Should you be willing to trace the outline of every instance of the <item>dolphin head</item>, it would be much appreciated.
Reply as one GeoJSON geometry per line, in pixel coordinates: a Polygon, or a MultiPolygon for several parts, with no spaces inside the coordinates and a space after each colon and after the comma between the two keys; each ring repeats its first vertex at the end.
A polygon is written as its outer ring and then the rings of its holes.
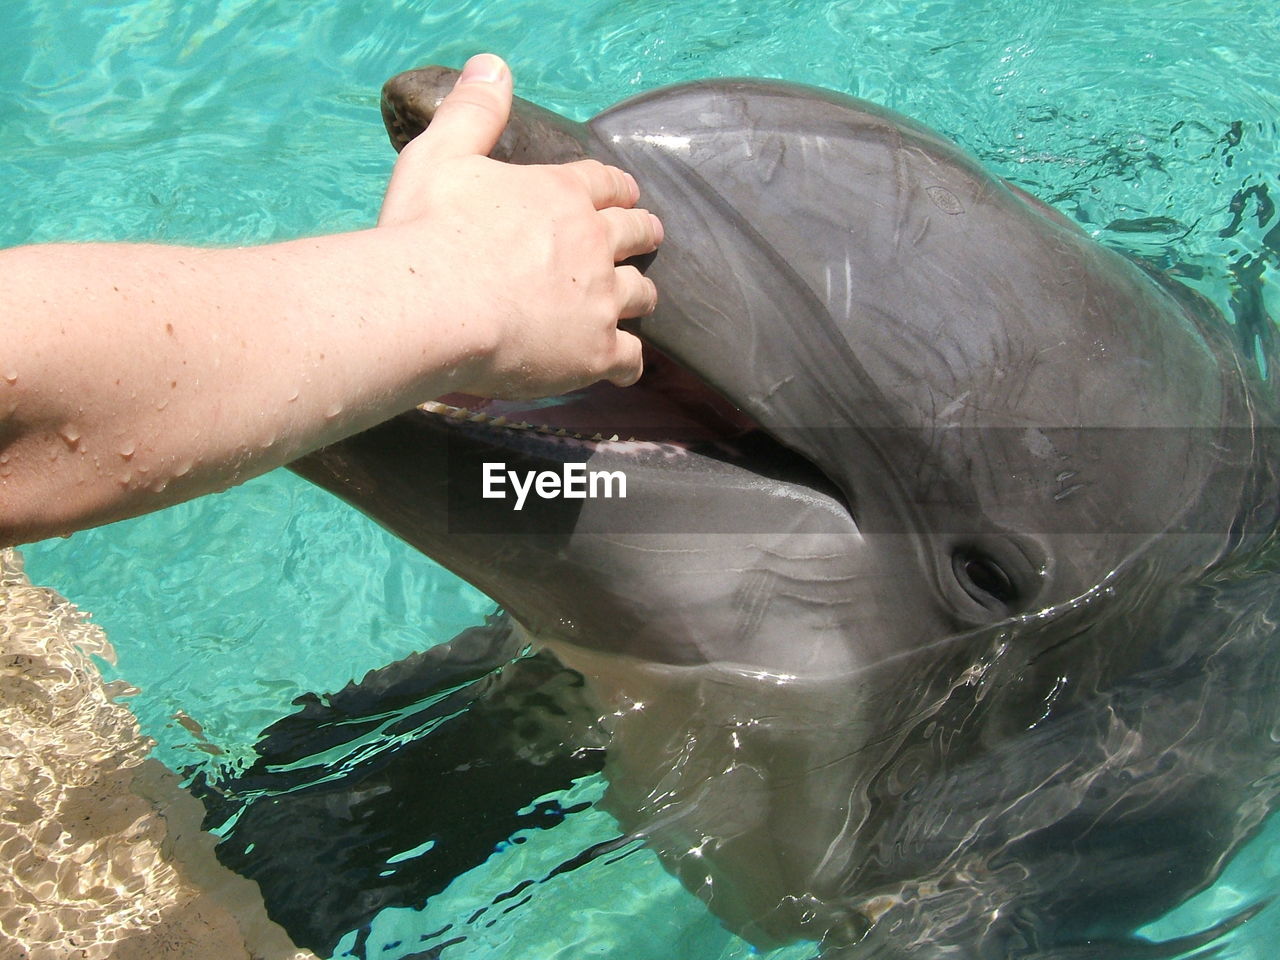
{"type": "MultiPolygon", "coordinates": [[[[649,345],[649,373],[634,391],[601,386],[535,408],[457,397],[458,407],[602,439],[589,452],[600,468],[631,469],[632,503],[606,505],[616,530],[846,534],[844,552],[863,557],[845,572],[878,596],[885,576],[900,578],[900,594],[933,607],[920,636],[987,624],[1070,601],[1101,584],[1153,539],[1174,530],[1222,533],[1238,512],[1238,473],[1253,451],[1230,431],[1250,426],[1230,352],[1217,342],[1211,307],[1092,240],[1058,213],[988,173],[947,139],[883,108],[826,91],[759,81],[715,81],[657,91],[628,101],[581,125],[520,100],[494,156],[516,163],[557,162],[591,155],[634,172],[647,205],[665,220],[670,240],[646,268],[663,293],[657,312],[631,325],[649,345]],[[700,488],[681,478],[687,496],[637,503],[654,460],[653,481],[672,476],[674,463],[710,482],[700,488]],[[737,516],[725,529],[696,519],[717,498],[732,503],[737,516]],[[750,492],[718,490],[737,470],[751,477],[750,492]]],[[[457,72],[435,66],[397,76],[383,88],[383,115],[397,147],[426,126],[457,72]]],[[[728,650],[669,650],[663,660],[725,660],[728,650]]],[[[864,591],[846,581],[846,597],[864,591]]]]}
{"type": "MultiPolygon", "coordinates": [[[[647,344],[646,376],[626,391],[604,384],[534,405],[452,395],[308,457],[295,466],[494,597],[535,638],[591,680],[612,723],[610,808],[734,929],[761,944],[869,922],[902,897],[902,882],[945,863],[957,872],[985,810],[979,801],[906,853],[885,854],[873,824],[897,822],[876,790],[897,776],[908,743],[984,681],[1017,690],[955,720],[978,742],[1037,726],[1086,642],[1097,647],[1083,687],[1107,688],[1145,656],[1142,647],[1097,640],[1088,620],[1103,594],[1125,575],[1147,580],[1205,567],[1246,535],[1239,520],[1257,453],[1244,381],[1202,301],[1092,240],[1054,211],[990,174],[946,139],[892,112],[836,93],[779,83],[728,79],[646,93],[579,124],[519,100],[494,157],[524,164],[594,157],[632,171],[668,239],[644,267],[661,290],[658,311],[631,326],[647,344]],[[548,498],[485,497],[487,479],[570,468],[625,478],[626,497],[548,498]]],[[[395,77],[383,91],[383,115],[397,147],[425,127],[457,73],[433,67],[395,77]]],[[[989,771],[972,776],[993,806],[1017,791],[989,771]]],[[[1040,763],[1067,762],[1045,747],[1040,763]]]]}

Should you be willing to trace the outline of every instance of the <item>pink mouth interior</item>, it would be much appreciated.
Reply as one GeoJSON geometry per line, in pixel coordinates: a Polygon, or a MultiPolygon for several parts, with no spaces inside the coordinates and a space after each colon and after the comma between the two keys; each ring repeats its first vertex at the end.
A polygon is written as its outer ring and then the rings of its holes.
{"type": "Polygon", "coordinates": [[[530,401],[504,401],[456,393],[439,397],[441,402],[517,422],[522,421],[556,430],[562,429],[588,437],[598,433],[607,439],[617,434],[618,438],[673,443],[691,443],[730,439],[757,429],[755,422],[692,375],[654,349],[645,346],[645,374],[635,386],[620,389],[604,381],[559,397],[530,401]]]}

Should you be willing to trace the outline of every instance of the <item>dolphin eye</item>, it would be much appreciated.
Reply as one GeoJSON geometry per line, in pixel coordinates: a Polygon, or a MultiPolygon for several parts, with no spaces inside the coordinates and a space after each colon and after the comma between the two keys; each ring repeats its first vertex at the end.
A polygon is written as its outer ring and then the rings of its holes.
{"type": "Polygon", "coordinates": [[[1012,607],[1019,598],[1019,591],[1013,580],[999,562],[989,555],[968,549],[960,549],[953,554],[952,563],[955,575],[961,586],[970,597],[987,608],[1012,607]]]}

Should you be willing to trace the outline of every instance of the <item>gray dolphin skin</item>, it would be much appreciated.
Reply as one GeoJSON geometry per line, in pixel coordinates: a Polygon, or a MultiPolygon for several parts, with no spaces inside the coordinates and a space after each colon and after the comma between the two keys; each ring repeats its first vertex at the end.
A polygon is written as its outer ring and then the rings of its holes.
{"type": "MultiPolygon", "coordinates": [[[[578,124],[520,100],[494,157],[523,164],[594,157],[632,171],[669,239],[644,268],[661,290],[658,312],[631,325],[650,350],[645,379],[625,391],[602,385],[537,405],[448,396],[293,465],[495,599],[535,646],[581,674],[609,730],[605,807],[731,929],[761,947],[809,938],[828,956],[952,958],[1166,956],[1208,941],[1250,915],[1248,907],[1174,941],[1153,945],[1136,931],[1211,883],[1272,808],[1280,778],[1280,670],[1274,652],[1278,572],[1274,385],[1234,346],[1228,324],[1200,296],[1092,240],[1061,215],[989,173],[944,137],[883,108],[828,91],[774,82],[724,79],[653,91],[578,124]],[[486,498],[486,462],[519,473],[576,469],[624,474],[626,497],[486,498]]],[[[425,126],[457,72],[435,66],[396,77],[384,88],[384,118],[398,148],[425,126]]]]}

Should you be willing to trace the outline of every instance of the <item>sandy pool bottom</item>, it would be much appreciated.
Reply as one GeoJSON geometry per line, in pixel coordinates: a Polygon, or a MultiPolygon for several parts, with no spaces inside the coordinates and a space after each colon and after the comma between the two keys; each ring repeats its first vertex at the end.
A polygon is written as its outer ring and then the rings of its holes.
{"type": "Polygon", "coordinates": [[[113,661],[113,652],[103,632],[56,591],[29,583],[16,550],[0,550],[0,957],[4,960],[138,960],[176,956],[191,960],[314,960],[314,954],[293,945],[282,929],[267,918],[256,885],[220,866],[212,853],[214,838],[199,829],[202,806],[181,788],[175,775],[148,754],[152,743],[142,736],[132,712],[117,699],[125,690],[102,679],[91,656],[113,661]]]}

